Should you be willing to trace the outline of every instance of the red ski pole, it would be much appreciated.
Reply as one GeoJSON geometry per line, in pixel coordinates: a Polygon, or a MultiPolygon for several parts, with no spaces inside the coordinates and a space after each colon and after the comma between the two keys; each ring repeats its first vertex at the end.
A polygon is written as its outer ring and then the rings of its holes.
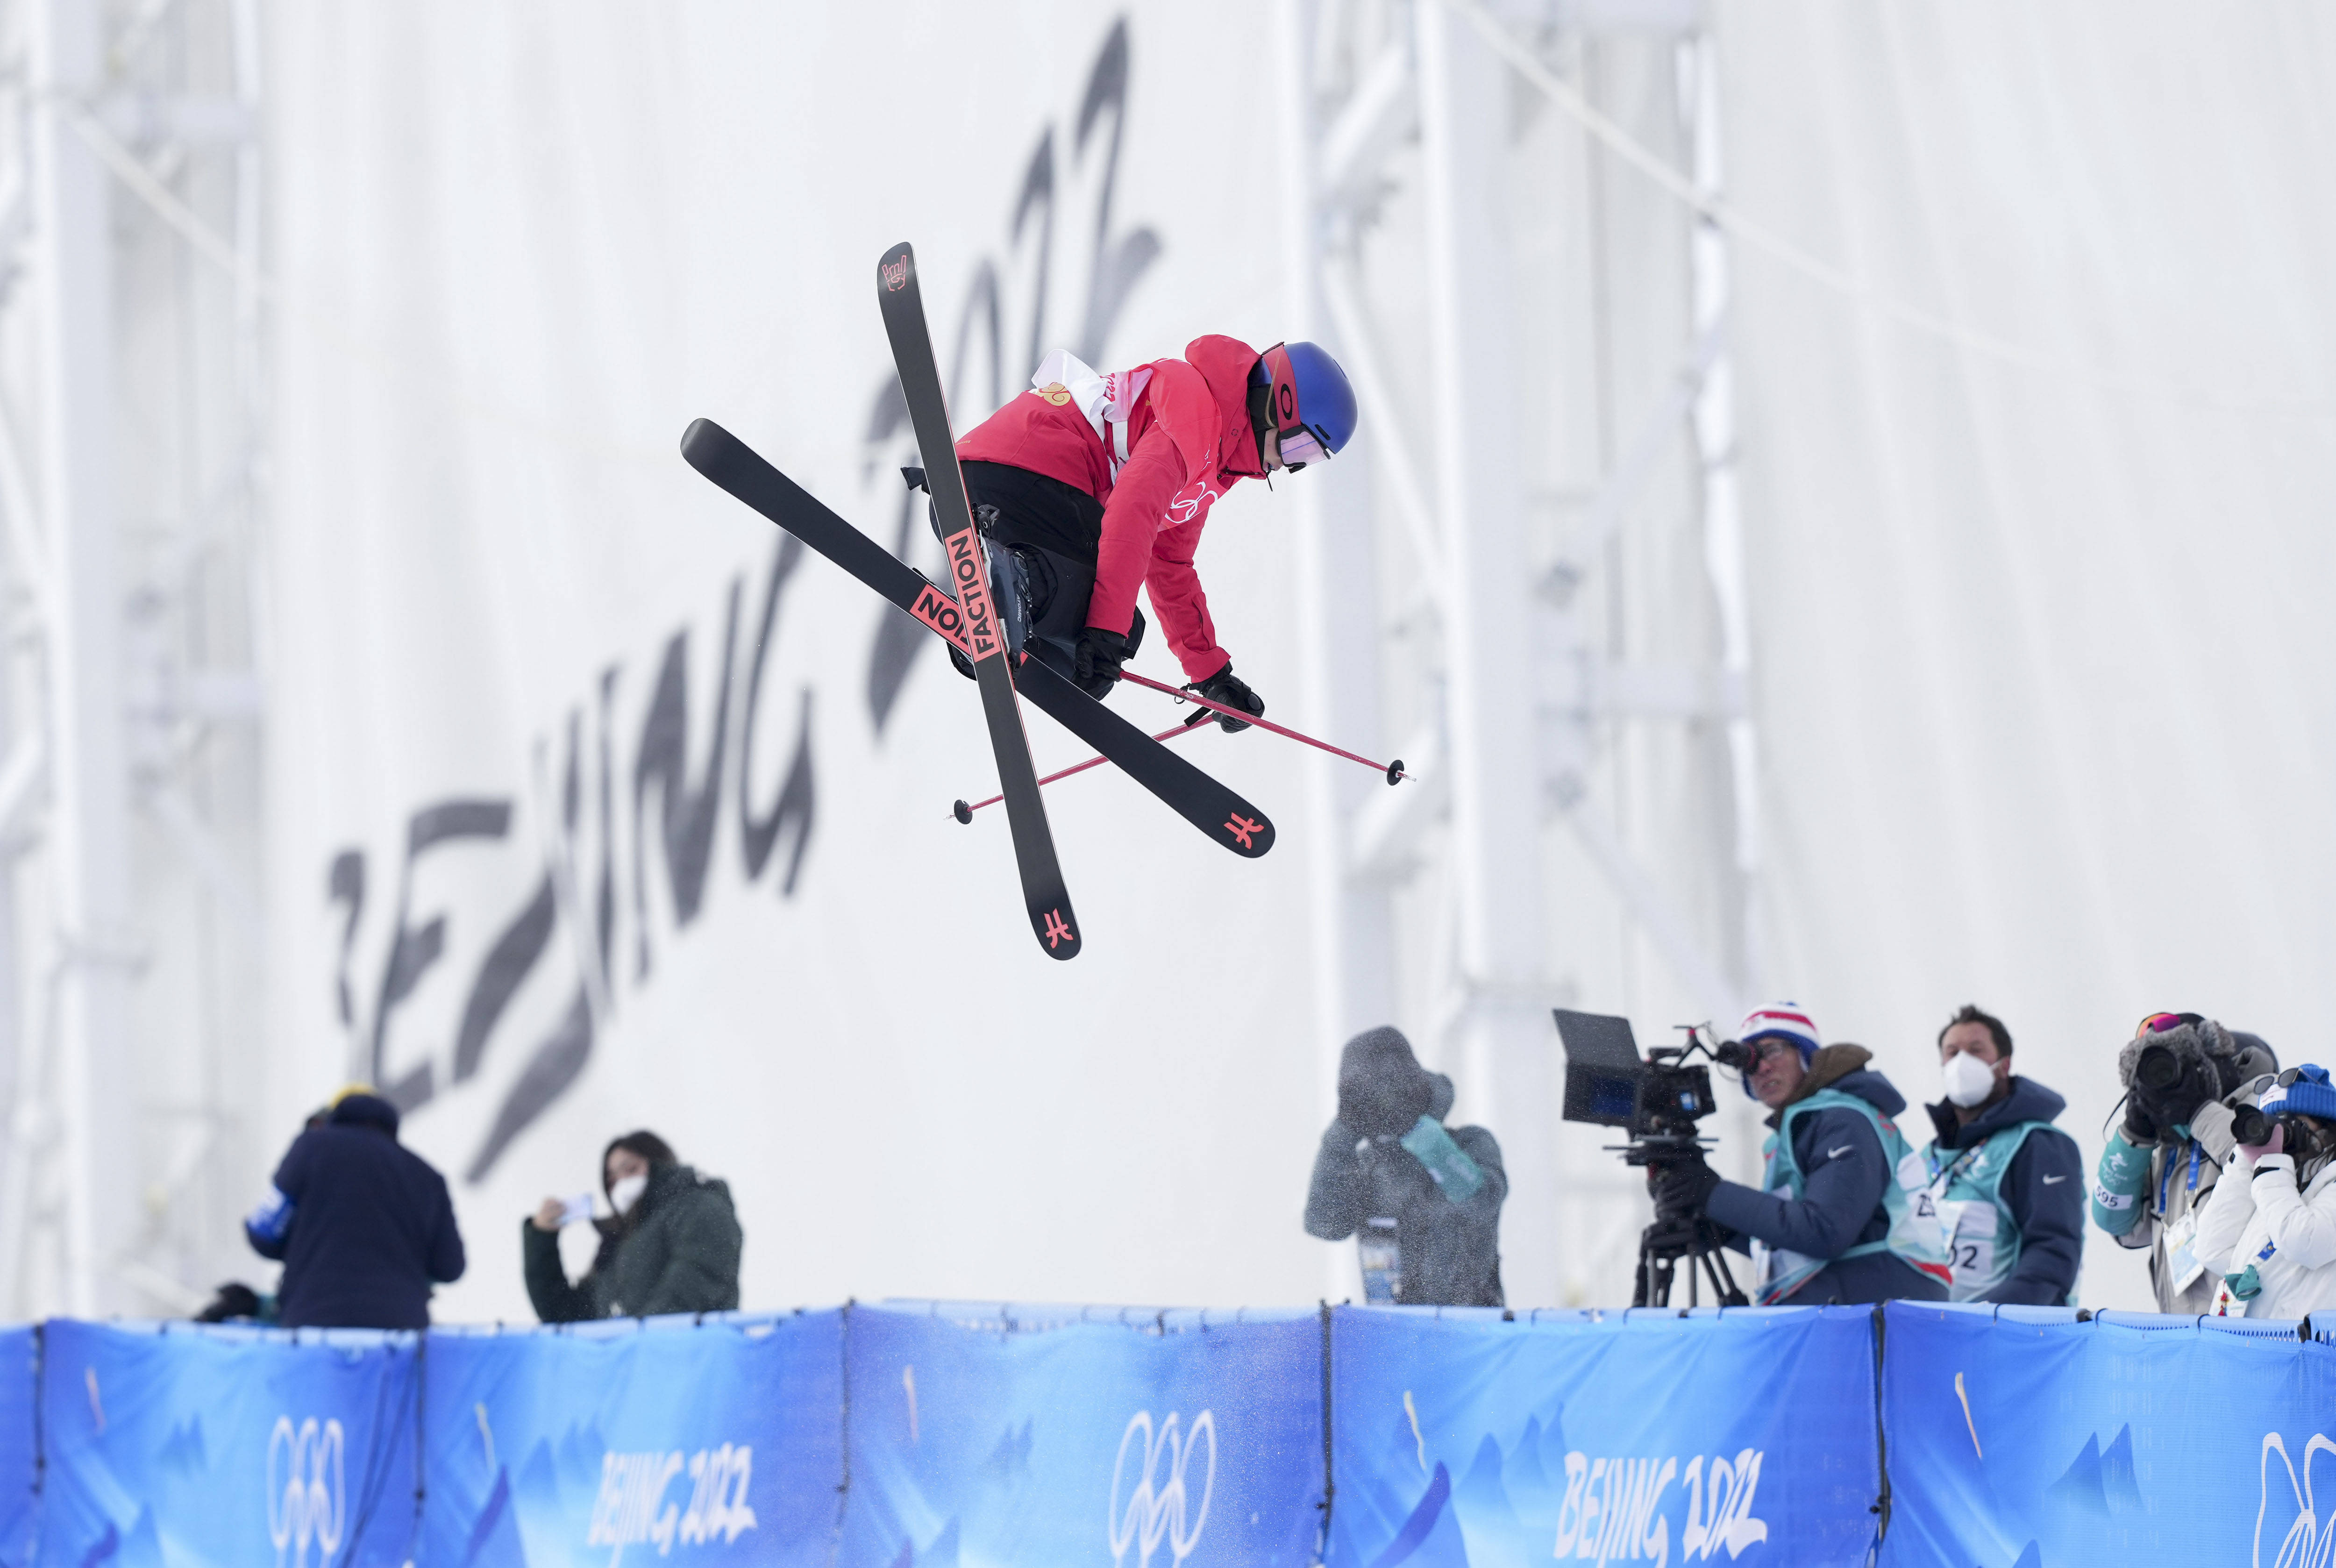
{"type": "MultiPolygon", "coordinates": [[[[1107,760],[1103,755],[1097,755],[1085,761],[1041,778],[1037,782],[1042,786],[1097,766],[1107,760]]],[[[973,812],[1000,802],[1004,797],[1000,794],[971,804],[961,799],[954,802],[951,814],[961,823],[969,823],[973,812]]],[[[1169,742],[1191,731],[1184,726],[1179,726],[1151,737],[1155,742],[1169,742]]]]}
{"type": "Polygon", "coordinates": [[[1256,715],[1233,709],[1192,691],[1169,686],[1123,668],[1122,678],[1183,700],[1191,700],[1216,712],[1280,735],[1383,773],[1390,787],[1408,778],[1399,757],[1386,765],[1273,723],[1256,715]]]}

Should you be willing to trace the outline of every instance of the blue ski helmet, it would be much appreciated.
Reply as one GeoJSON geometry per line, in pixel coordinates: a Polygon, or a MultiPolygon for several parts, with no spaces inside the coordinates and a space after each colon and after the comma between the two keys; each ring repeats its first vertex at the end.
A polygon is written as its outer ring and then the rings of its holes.
{"type": "Polygon", "coordinates": [[[1269,426],[1278,432],[1283,465],[1294,472],[1311,462],[1324,461],[1344,448],[1354,433],[1358,419],[1355,394],[1344,371],[1328,352],[1311,342],[1279,344],[1263,352],[1251,374],[1252,414],[1260,433],[1269,426]]]}

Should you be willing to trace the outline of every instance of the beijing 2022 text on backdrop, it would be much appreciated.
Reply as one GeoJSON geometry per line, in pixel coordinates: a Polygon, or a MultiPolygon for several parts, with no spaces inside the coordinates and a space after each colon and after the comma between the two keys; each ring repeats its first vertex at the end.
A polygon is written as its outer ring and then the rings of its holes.
{"type": "MultiPolygon", "coordinates": [[[[934,549],[896,473],[913,456],[873,296],[874,261],[891,241],[914,240],[960,428],[1012,394],[1055,346],[1109,366],[1172,353],[1205,330],[1277,341],[1276,173],[1255,150],[1270,51],[1222,48],[1241,7],[1163,27],[1083,6],[1039,7],[1009,29],[963,12],[720,7],[658,15],[328,8],[278,13],[282,212],[277,631],[271,908],[281,1013],[254,1184],[325,1091],[355,1075],[398,1091],[410,1142],[449,1174],[472,1253],[469,1277],[438,1299],[441,1318],[524,1316],[516,1226],[545,1194],[583,1191],[608,1137],[646,1125],[733,1187],[745,1228],[745,1296],[761,1304],[903,1290],[1186,1300],[1319,1295],[1319,1255],[1296,1226],[1324,1090],[1308,1019],[1304,831],[1254,864],[1212,851],[1122,778],[1095,773],[1049,793],[1056,839],[1089,938],[1077,965],[1047,965],[1030,952],[1003,820],[950,821],[951,798],[988,794],[996,778],[974,694],[913,626],[689,470],[676,445],[691,417],[717,418],[867,531],[920,562],[934,549]],[[1116,1238],[1093,1255],[1061,1246],[1064,1235],[1116,1238]]],[[[1288,513],[1260,484],[1218,507],[1201,560],[1222,642],[1271,701],[1296,698],[1288,513]]],[[[1211,733],[1189,753],[1290,824],[1303,796],[1294,747],[1211,733]]],[[[1085,755],[1042,716],[1030,718],[1041,767],[1085,755]]],[[[1133,691],[1118,703],[1163,728],[1179,710],[1133,691]]],[[[1165,651],[1146,648],[1135,667],[1180,681],[1165,651]]]]}

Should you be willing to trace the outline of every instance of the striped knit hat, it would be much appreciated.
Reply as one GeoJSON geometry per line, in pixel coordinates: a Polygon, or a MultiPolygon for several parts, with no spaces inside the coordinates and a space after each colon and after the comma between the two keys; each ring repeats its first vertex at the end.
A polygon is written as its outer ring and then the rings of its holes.
{"type": "MultiPolygon", "coordinates": [[[[1755,1008],[1741,1023],[1736,1038],[1747,1045],[1763,1038],[1782,1038],[1796,1046],[1806,1069],[1820,1045],[1817,1030],[1808,1013],[1794,1001],[1776,1001],[1755,1008]]],[[[1741,1075],[1741,1086],[1747,1097],[1756,1097],[1752,1072],[1747,1068],[1741,1075]]]]}
{"type": "Polygon", "coordinates": [[[1817,1029],[1808,1013],[1794,1001],[1778,1001],[1759,1007],[1747,1016],[1739,1026],[1737,1039],[1747,1044],[1764,1037],[1777,1037],[1789,1040],[1797,1047],[1806,1064],[1821,1046],[1817,1029]]]}

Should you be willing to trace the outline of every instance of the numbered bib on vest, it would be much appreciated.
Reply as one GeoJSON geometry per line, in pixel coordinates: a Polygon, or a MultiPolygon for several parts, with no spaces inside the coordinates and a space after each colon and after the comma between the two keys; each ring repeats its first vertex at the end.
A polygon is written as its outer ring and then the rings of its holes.
{"type": "Polygon", "coordinates": [[[1992,1201],[1935,1199],[1948,1264],[1953,1274],[1952,1299],[1966,1300],[1995,1283],[1998,1212],[1992,1201]]]}

